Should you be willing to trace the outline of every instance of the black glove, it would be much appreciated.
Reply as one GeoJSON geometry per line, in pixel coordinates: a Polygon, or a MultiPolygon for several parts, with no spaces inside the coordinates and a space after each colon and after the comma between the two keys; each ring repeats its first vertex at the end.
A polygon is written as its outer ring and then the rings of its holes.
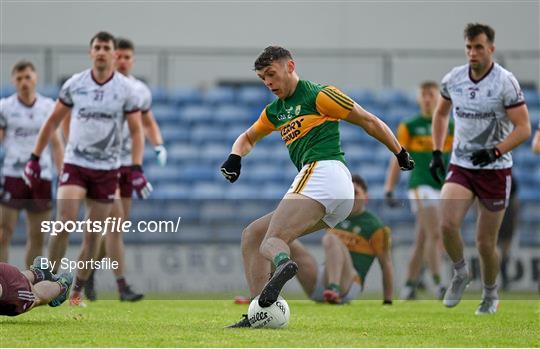
{"type": "Polygon", "coordinates": [[[385,305],[391,305],[393,304],[392,300],[384,300],[382,304],[385,305]]]}
{"type": "Polygon", "coordinates": [[[436,150],[432,152],[432,159],[429,165],[429,167],[430,173],[432,177],[437,183],[442,184],[443,180],[444,179],[446,175],[446,171],[442,153],[440,150],[436,150]]]}
{"type": "Polygon", "coordinates": [[[385,203],[388,207],[393,208],[399,207],[401,202],[394,197],[394,193],[391,191],[385,193],[385,203]]]}
{"type": "Polygon", "coordinates": [[[411,157],[409,153],[402,147],[401,151],[397,154],[394,154],[397,158],[399,166],[402,171],[408,171],[414,169],[414,165],[415,165],[414,161],[411,157]]]}
{"type": "Polygon", "coordinates": [[[470,158],[474,166],[479,166],[483,167],[489,164],[494,162],[503,155],[501,153],[495,146],[495,148],[478,150],[473,153],[470,158]]]}
{"type": "Polygon", "coordinates": [[[238,179],[240,175],[241,165],[241,156],[234,154],[230,154],[227,160],[222,164],[221,168],[221,172],[226,179],[233,183],[238,179]]]}

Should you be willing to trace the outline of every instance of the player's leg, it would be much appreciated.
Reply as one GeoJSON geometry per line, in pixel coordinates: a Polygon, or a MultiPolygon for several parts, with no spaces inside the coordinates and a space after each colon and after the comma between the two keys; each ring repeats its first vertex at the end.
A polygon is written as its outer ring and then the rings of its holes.
{"type": "Polygon", "coordinates": [[[260,248],[260,252],[267,260],[271,261],[276,268],[274,275],[265,286],[259,298],[259,304],[263,307],[269,306],[276,301],[282,288],[286,282],[296,275],[298,267],[290,258],[290,251],[288,244],[297,238],[305,234],[328,227],[322,220],[326,213],[325,207],[319,202],[300,194],[292,193],[287,193],[274,212],[270,221],[269,227],[260,248]]]}
{"type": "MultiPolygon", "coordinates": [[[[85,231],[78,260],[79,261],[89,261],[96,256],[101,242],[101,232],[85,231]]],[[[113,203],[110,201],[105,202],[88,199],[86,201],[87,218],[92,222],[102,222],[105,226],[105,221],[110,215],[113,203]]],[[[74,288],[70,298],[70,304],[75,305],[82,305],[81,300],[81,292],[92,270],[89,268],[81,268],[77,270],[74,288]]]]}
{"type": "MultiPolygon", "coordinates": [[[[57,221],[62,222],[72,221],[74,222],[78,219],[78,214],[81,203],[85,196],[87,191],[84,187],[77,185],[62,185],[58,188],[57,199],[57,221]]],[[[49,261],[55,262],[55,266],[53,272],[57,272],[60,265],[60,261],[65,255],[69,242],[69,233],[64,231],[65,232],[60,232],[55,236],[50,236],[49,241],[49,261]]]]}
{"type": "Polygon", "coordinates": [[[0,262],[3,262],[7,263],[9,258],[9,249],[12,237],[16,227],[18,219],[19,210],[12,208],[8,207],[5,205],[0,205],[0,262]]]}
{"type": "Polygon", "coordinates": [[[462,294],[469,282],[469,272],[464,259],[463,248],[463,243],[460,231],[461,226],[467,212],[474,200],[474,195],[471,190],[464,186],[453,182],[448,182],[443,185],[441,196],[441,229],[445,248],[453,263],[454,274],[450,285],[445,294],[443,303],[448,307],[456,306],[460,302],[462,294]]]}
{"type": "MultiPolygon", "coordinates": [[[[143,294],[137,293],[131,290],[131,288],[127,283],[125,277],[125,252],[123,236],[123,232],[120,229],[113,231],[105,236],[106,244],[106,255],[113,260],[118,262],[118,268],[113,270],[113,274],[115,275],[117,286],[121,301],[132,301],[132,302],[141,300],[144,296],[143,294]]],[[[131,201],[131,199],[118,196],[114,201],[111,213],[111,217],[124,220],[129,218],[128,217],[123,208],[131,204],[124,205],[124,201],[131,201]]]]}
{"type": "Polygon", "coordinates": [[[271,271],[271,263],[258,251],[263,240],[269,225],[273,213],[270,213],[250,223],[242,232],[241,245],[241,249],[245,275],[250,294],[250,298],[254,298],[259,295],[268,279],[271,271]]]}
{"type": "Polygon", "coordinates": [[[437,206],[426,206],[420,214],[422,215],[421,222],[424,232],[426,232],[424,253],[432,278],[435,289],[433,291],[436,296],[441,300],[444,295],[445,290],[441,283],[440,271],[441,259],[441,254],[439,250],[439,245],[441,240],[441,236],[439,222],[439,211],[437,206]]]}
{"type": "Polygon", "coordinates": [[[27,266],[32,265],[34,259],[42,254],[44,243],[44,234],[41,229],[41,225],[42,221],[50,220],[51,215],[51,210],[47,210],[34,212],[35,211],[26,210],[27,223],[27,232],[26,255],[25,261],[27,266]]]}
{"type": "Polygon", "coordinates": [[[476,313],[479,314],[488,314],[496,312],[498,304],[498,297],[496,281],[500,267],[499,258],[497,251],[497,236],[504,214],[504,210],[495,211],[491,211],[482,204],[479,204],[477,223],[476,245],[479,253],[481,265],[481,270],[483,285],[482,303],[476,313]]]}
{"type": "Polygon", "coordinates": [[[424,259],[424,250],[426,232],[422,227],[420,220],[418,211],[417,210],[416,226],[415,224],[417,236],[414,242],[412,255],[410,261],[409,260],[407,279],[405,285],[401,291],[400,297],[401,299],[410,300],[416,299],[416,290],[424,259]]]}
{"type": "Polygon", "coordinates": [[[291,258],[298,266],[298,272],[296,276],[303,289],[307,296],[311,298],[316,288],[319,269],[316,259],[314,257],[304,245],[297,239],[289,244],[291,254],[291,258]]]}
{"type": "Polygon", "coordinates": [[[333,304],[342,304],[343,296],[347,294],[352,284],[357,277],[357,273],[355,269],[349,252],[347,248],[337,236],[327,232],[323,237],[322,241],[325,254],[325,290],[323,293],[323,297],[326,302],[333,304]]]}

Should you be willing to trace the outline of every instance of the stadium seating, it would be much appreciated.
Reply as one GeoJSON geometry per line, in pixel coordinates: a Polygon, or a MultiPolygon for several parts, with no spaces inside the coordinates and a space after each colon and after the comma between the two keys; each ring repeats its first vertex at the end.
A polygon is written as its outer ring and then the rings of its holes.
{"type": "MultiPolygon", "coordinates": [[[[251,86],[237,88],[227,87],[217,87],[204,92],[193,88],[153,89],[153,112],[160,126],[169,154],[169,164],[163,168],[157,165],[154,152],[148,145],[145,154],[145,172],[155,188],[152,205],[139,204],[141,209],[134,210],[135,219],[157,213],[162,217],[181,214],[186,223],[198,223],[202,220],[228,219],[246,222],[261,215],[274,208],[277,199],[281,198],[288,189],[297,171],[288,158],[288,153],[278,134],[273,134],[260,142],[250,155],[244,158],[241,177],[236,183],[230,184],[219,174],[219,166],[226,158],[235,139],[257,119],[261,110],[272,98],[266,89],[251,86]],[[230,204],[237,201],[241,203],[250,198],[249,203],[231,212],[230,204]],[[206,203],[214,206],[205,207],[206,203]]],[[[351,172],[365,176],[370,188],[370,207],[376,211],[397,231],[401,229],[407,232],[414,221],[407,203],[400,209],[388,209],[381,203],[384,192],[383,186],[390,154],[386,148],[356,127],[344,122],[340,125],[342,143],[351,172]]],[[[522,238],[540,244],[540,233],[526,230],[539,226],[540,182],[540,158],[531,153],[529,141],[514,152],[515,175],[520,185],[519,196],[522,201],[522,238]]],[[[370,90],[355,89],[345,91],[367,109],[382,118],[394,131],[401,120],[414,116],[418,111],[410,94],[399,90],[385,90],[378,93],[370,90]]],[[[533,90],[525,90],[534,130],[540,119],[540,94],[533,90]]],[[[406,180],[408,175],[404,174],[396,192],[397,198],[406,198],[406,180]]],[[[395,241],[409,241],[414,237],[410,234],[396,234],[395,241]]],[[[58,91],[50,86],[43,88],[43,94],[51,96],[58,91]]],[[[13,90],[2,88],[2,95],[13,90]]]]}

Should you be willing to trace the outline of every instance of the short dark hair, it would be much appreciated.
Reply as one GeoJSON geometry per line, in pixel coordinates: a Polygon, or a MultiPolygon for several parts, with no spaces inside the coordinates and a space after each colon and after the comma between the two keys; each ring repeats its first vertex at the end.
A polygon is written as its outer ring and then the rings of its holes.
{"type": "Polygon", "coordinates": [[[254,70],[260,70],[271,65],[275,61],[286,58],[287,59],[292,59],[291,53],[286,49],[282,47],[278,46],[267,46],[263,51],[257,58],[254,64],[254,70]]]}
{"type": "Polygon", "coordinates": [[[116,41],[116,48],[119,49],[130,50],[134,51],[135,49],[133,42],[131,40],[124,38],[117,38],[116,41]]]}
{"type": "Polygon", "coordinates": [[[35,67],[33,63],[27,60],[19,60],[13,67],[11,73],[11,75],[13,75],[18,72],[20,72],[28,68],[35,72],[36,71],[35,67]]]}
{"type": "Polygon", "coordinates": [[[90,41],[90,47],[92,47],[93,42],[96,40],[104,42],[107,42],[112,41],[113,43],[113,48],[116,49],[116,42],[115,38],[111,33],[104,31],[100,31],[93,36],[90,41]]]}
{"type": "Polygon", "coordinates": [[[352,182],[355,184],[359,185],[366,193],[368,192],[368,188],[367,184],[363,178],[359,175],[356,174],[352,176],[352,182]]]}
{"type": "Polygon", "coordinates": [[[470,40],[471,40],[479,35],[483,33],[487,36],[487,38],[490,43],[494,43],[495,37],[495,33],[494,29],[489,26],[489,25],[477,23],[468,23],[465,28],[464,31],[464,38],[470,40]]]}
{"type": "Polygon", "coordinates": [[[424,90],[425,89],[429,89],[431,88],[438,89],[439,87],[437,82],[429,80],[427,80],[420,83],[420,89],[424,90]]]}

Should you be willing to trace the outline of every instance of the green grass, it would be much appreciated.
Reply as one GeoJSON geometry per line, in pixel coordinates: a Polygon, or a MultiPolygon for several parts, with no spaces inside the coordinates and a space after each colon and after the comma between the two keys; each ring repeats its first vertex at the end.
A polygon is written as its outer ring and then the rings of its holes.
{"type": "Polygon", "coordinates": [[[298,300],[289,302],[291,309],[291,320],[287,329],[275,330],[259,330],[249,329],[227,330],[222,327],[234,322],[248,309],[246,305],[234,305],[230,300],[147,300],[139,303],[131,304],[110,300],[92,303],[86,308],[74,308],[64,305],[58,308],[41,307],[15,318],[0,317],[0,347],[219,347],[440,347],[540,347],[540,301],[536,300],[507,300],[502,302],[498,313],[493,316],[476,317],[473,313],[479,301],[466,300],[454,309],[446,309],[438,301],[395,302],[393,306],[383,307],[380,301],[357,301],[345,306],[333,306],[298,300]]]}

